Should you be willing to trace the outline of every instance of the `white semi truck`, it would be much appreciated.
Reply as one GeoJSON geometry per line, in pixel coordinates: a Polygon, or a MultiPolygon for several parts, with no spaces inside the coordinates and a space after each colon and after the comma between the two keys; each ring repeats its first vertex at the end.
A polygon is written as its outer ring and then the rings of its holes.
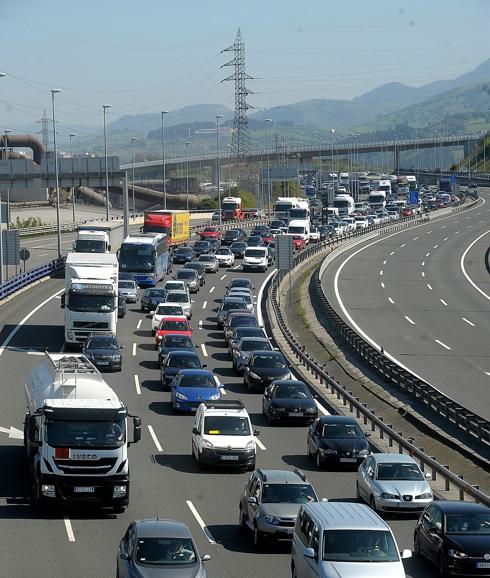
{"type": "Polygon", "coordinates": [[[66,260],[65,269],[65,290],[61,300],[61,307],[65,309],[65,344],[70,345],[83,345],[89,335],[95,333],[116,333],[118,294],[118,261],[116,255],[112,253],[69,253],[66,260]]]}
{"type": "Polygon", "coordinates": [[[117,221],[109,222],[81,225],[77,229],[77,238],[73,243],[73,251],[85,253],[106,253],[112,250],[115,251],[119,248],[123,239],[123,224],[117,221]]]}
{"type": "Polygon", "coordinates": [[[24,441],[31,475],[33,504],[37,506],[74,506],[111,508],[115,513],[122,513],[128,504],[130,483],[128,459],[128,447],[141,439],[141,418],[129,415],[128,410],[95,367],[82,355],[46,353],[45,360],[33,368],[26,379],[25,390],[27,409],[24,426],[24,441]],[[132,440],[128,441],[128,418],[132,418],[132,440]]]}

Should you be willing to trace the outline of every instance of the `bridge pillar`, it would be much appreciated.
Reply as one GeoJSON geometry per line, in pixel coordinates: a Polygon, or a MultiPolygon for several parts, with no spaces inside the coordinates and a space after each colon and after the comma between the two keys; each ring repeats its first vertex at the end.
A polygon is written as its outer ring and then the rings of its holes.
{"type": "Polygon", "coordinates": [[[400,152],[399,148],[395,147],[394,150],[394,173],[398,175],[400,166],[400,152]]]}

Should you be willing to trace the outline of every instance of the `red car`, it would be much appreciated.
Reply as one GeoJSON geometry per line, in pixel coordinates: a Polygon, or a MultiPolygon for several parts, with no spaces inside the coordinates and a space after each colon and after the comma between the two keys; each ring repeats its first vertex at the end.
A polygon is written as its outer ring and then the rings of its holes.
{"type": "Polygon", "coordinates": [[[293,236],[293,244],[296,250],[301,250],[305,248],[305,240],[300,236],[293,236]]]}
{"type": "Polygon", "coordinates": [[[156,332],[155,339],[155,344],[157,349],[163,337],[168,334],[175,334],[184,335],[192,338],[192,329],[189,320],[184,316],[164,316],[161,321],[156,332]]]}
{"type": "Polygon", "coordinates": [[[201,240],[217,239],[221,239],[221,231],[219,227],[213,227],[215,226],[211,227],[206,227],[200,234],[201,240]]]}
{"type": "Polygon", "coordinates": [[[402,216],[405,217],[410,217],[414,215],[414,211],[410,208],[408,207],[404,207],[402,211],[402,216]]]}
{"type": "Polygon", "coordinates": [[[261,237],[264,244],[267,245],[272,242],[274,241],[274,235],[273,235],[268,232],[262,234],[261,237]]]}

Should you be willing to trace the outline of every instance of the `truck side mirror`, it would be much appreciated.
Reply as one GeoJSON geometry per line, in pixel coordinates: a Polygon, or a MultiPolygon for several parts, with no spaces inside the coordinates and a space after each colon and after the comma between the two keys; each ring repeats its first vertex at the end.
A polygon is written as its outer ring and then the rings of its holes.
{"type": "Polygon", "coordinates": [[[131,443],[136,443],[140,441],[141,439],[141,418],[134,415],[133,420],[133,442],[131,443]]]}
{"type": "Polygon", "coordinates": [[[61,308],[64,309],[65,307],[65,296],[66,298],[65,294],[62,294],[61,297],[61,308]]]}
{"type": "Polygon", "coordinates": [[[76,241],[73,241],[72,246],[73,251],[76,252],[76,241]]]}

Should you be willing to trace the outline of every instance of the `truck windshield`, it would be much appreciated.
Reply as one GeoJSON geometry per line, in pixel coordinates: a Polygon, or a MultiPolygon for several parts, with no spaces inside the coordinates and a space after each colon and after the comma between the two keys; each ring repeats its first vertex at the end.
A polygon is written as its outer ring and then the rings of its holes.
{"type": "Polygon", "coordinates": [[[383,203],[385,200],[385,196],[383,195],[370,195],[369,197],[369,201],[371,204],[376,203],[383,203]]]}
{"type": "Polygon", "coordinates": [[[85,239],[81,240],[76,240],[76,252],[91,253],[105,253],[106,247],[106,243],[101,240],[94,240],[85,239]]]}
{"type": "Polygon", "coordinates": [[[154,259],[154,248],[149,245],[127,244],[122,244],[120,252],[120,262],[119,266],[121,271],[142,272],[152,272],[154,267],[153,263],[154,259]]]}
{"type": "Polygon", "coordinates": [[[346,200],[334,200],[334,207],[340,209],[345,209],[349,207],[349,202],[346,200]]]}
{"type": "Polygon", "coordinates": [[[93,448],[98,447],[111,448],[120,447],[125,444],[125,419],[120,420],[100,421],[62,421],[60,420],[47,422],[47,441],[50,446],[59,447],[89,447],[93,448]]]}
{"type": "Polygon", "coordinates": [[[284,203],[278,202],[280,203],[276,203],[275,210],[277,212],[283,213],[285,212],[289,212],[292,207],[292,203],[284,203]]]}
{"type": "Polygon", "coordinates": [[[305,228],[302,226],[290,226],[288,229],[288,234],[294,234],[301,235],[305,234],[305,228]]]}
{"type": "Polygon", "coordinates": [[[233,202],[223,202],[222,205],[222,210],[235,211],[237,208],[237,204],[233,202]]]}
{"type": "Polygon", "coordinates": [[[289,216],[291,220],[294,219],[307,219],[308,215],[308,211],[305,209],[292,208],[289,212],[289,216]]]}
{"type": "Polygon", "coordinates": [[[70,311],[81,312],[111,312],[115,310],[116,306],[115,295],[92,294],[80,293],[70,293],[67,306],[70,311]]]}

